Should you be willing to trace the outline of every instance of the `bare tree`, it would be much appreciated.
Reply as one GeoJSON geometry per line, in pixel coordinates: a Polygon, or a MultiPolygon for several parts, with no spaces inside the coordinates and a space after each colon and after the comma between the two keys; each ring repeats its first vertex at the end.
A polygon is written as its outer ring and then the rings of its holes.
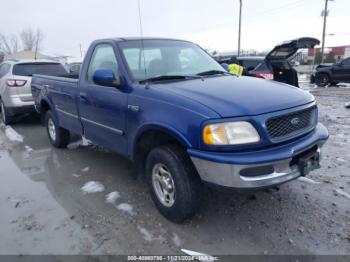
{"type": "Polygon", "coordinates": [[[32,29],[28,28],[27,29],[23,29],[20,34],[20,35],[22,42],[23,49],[27,51],[31,51],[34,50],[36,41],[36,37],[35,34],[32,29]]]}
{"type": "Polygon", "coordinates": [[[22,42],[23,49],[27,51],[33,51],[37,52],[39,50],[41,43],[43,39],[43,34],[41,30],[38,28],[35,33],[31,28],[29,28],[22,30],[22,32],[20,34],[22,42]]]}
{"type": "Polygon", "coordinates": [[[7,54],[9,54],[14,53],[18,51],[18,39],[16,35],[5,35],[0,33],[0,53],[7,54]]]}

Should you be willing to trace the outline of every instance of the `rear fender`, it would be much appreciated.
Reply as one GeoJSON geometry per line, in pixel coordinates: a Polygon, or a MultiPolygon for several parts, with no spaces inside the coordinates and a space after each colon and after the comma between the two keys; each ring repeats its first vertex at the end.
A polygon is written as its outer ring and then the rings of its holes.
{"type": "Polygon", "coordinates": [[[57,122],[58,124],[59,122],[59,120],[57,116],[57,113],[53,104],[47,97],[43,97],[40,102],[39,108],[36,109],[40,112],[41,117],[41,121],[43,125],[45,125],[44,120],[45,122],[45,118],[46,112],[48,110],[50,110],[52,112],[53,116],[57,122]],[[45,103],[48,105],[48,109],[47,110],[41,106],[45,103]]]}

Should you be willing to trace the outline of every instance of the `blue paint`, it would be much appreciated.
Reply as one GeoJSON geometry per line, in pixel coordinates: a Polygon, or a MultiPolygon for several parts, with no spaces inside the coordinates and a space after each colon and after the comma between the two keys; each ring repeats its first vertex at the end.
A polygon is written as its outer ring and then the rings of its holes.
{"type": "MultiPolygon", "coordinates": [[[[61,126],[73,132],[83,134],[95,143],[112,150],[133,160],[135,153],[135,146],[142,133],[152,130],[160,130],[176,138],[188,151],[189,155],[213,161],[228,163],[260,163],[288,158],[300,151],[327,140],[328,136],[327,130],[321,125],[314,124],[315,128],[307,134],[282,142],[274,142],[268,137],[265,122],[268,118],[304,109],[315,104],[315,100],[312,95],[298,88],[277,82],[249,77],[239,77],[224,75],[181,81],[173,81],[154,83],[140,83],[133,80],[132,76],[119,47],[119,42],[132,41],[137,41],[140,39],[106,39],[93,42],[88,51],[81,69],[80,78],[75,80],[66,78],[42,76],[34,76],[32,82],[32,92],[39,112],[42,101],[46,100],[61,126]],[[257,129],[261,138],[259,142],[254,144],[235,146],[207,146],[202,141],[202,129],[205,124],[237,120],[243,120],[251,122],[257,129]],[[110,44],[113,48],[115,57],[119,65],[120,86],[102,86],[88,80],[88,69],[95,47],[100,44],[110,44]],[[48,90],[43,89],[43,85],[49,85],[48,90]]],[[[96,82],[110,82],[113,76],[107,70],[99,70],[94,75],[96,82]]]]}

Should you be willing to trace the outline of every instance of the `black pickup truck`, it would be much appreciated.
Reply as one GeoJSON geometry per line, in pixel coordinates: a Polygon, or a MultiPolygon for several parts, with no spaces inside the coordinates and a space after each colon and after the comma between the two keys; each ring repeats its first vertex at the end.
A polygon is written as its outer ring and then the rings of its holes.
{"type": "Polygon", "coordinates": [[[331,65],[320,65],[316,68],[316,72],[314,76],[314,77],[311,78],[315,83],[317,86],[324,87],[330,84],[331,85],[335,85],[339,83],[340,82],[346,83],[350,83],[350,57],[331,65]]]}

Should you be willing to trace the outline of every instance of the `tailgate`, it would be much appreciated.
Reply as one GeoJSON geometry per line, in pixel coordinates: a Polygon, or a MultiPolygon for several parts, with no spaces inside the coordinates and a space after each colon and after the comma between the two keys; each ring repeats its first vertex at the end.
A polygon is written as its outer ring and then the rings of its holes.
{"type": "Polygon", "coordinates": [[[267,54],[266,59],[271,60],[280,60],[287,59],[295,54],[298,50],[298,49],[307,48],[312,48],[317,45],[321,43],[320,42],[317,38],[303,37],[305,38],[300,38],[288,41],[286,41],[276,46],[267,54]]]}

